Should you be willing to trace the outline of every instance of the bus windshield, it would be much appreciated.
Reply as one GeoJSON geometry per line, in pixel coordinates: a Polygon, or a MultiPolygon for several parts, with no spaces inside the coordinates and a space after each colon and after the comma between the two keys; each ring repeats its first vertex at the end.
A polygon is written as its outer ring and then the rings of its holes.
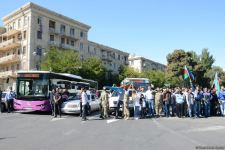
{"type": "Polygon", "coordinates": [[[48,96],[48,90],[49,80],[46,78],[28,78],[24,79],[22,78],[18,78],[17,83],[17,98],[19,99],[23,99],[30,100],[28,99],[34,100],[34,96],[37,100],[41,99],[49,97],[48,96]]]}

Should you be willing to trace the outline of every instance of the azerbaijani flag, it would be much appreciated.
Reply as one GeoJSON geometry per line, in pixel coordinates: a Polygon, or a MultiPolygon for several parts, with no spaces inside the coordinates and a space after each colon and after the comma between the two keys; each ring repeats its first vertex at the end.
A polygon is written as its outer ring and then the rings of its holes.
{"type": "Polygon", "coordinates": [[[185,81],[188,77],[190,80],[191,81],[195,79],[195,78],[192,72],[188,69],[186,65],[185,64],[184,71],[184,79],[185,81]]]}
{"type": "Polygon", "coordinates": [[[213,89],[216,91],[217,95],[218,95],[220,91],[220,87],[218,74],[216,71],[215,77],[213,83],[213,89]]]}

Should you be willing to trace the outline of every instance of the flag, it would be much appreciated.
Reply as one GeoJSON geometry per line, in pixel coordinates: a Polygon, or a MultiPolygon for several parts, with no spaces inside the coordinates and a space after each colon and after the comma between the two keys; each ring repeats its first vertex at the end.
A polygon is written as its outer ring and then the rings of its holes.
{"type": "Polygon", "coordinates": [[[185,81],[188,77],[190,80],[191,81],[193,81],[195,78],[192,72],[188,69],[186,65],[185,64],[184,71],[184,79],[185,81]]]}
{"type": "Polygon", "coordinates": [[[218,74],[216,71],[215,77],[213,83],[213,87],[217,94],[218,95],[220,91],[219,79],[218,74]]]}

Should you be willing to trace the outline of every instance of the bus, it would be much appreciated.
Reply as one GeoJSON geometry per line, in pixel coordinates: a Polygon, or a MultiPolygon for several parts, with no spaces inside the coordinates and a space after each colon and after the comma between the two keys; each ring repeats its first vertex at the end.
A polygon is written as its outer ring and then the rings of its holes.
{"type": "Polygon", "coordinates": [[[67,90],[71,93],[75,93],[80,91],[81,87],[83,87],[89,89],[98,89],[98,84],[96,81],[92,80],[84,79],[81,77],[76,75],[64,73],[58,73],[47,71],[18,71],[17,73],[16,86],[17,84],[16,93],[16,97],[14,100],[14,109],[17,110],[22,110],[43,111],[50,111],[51,109],[49,101],[49,92],[54,88],[59,87],[65,89],[69,89],[67,90]]]}
{"type": "Polygon", "coordinates": [[[146,90],[145,91],[149,88],[147,87],[150,86],[150,82],[149,79],[145,78],[125,78],[121,83],[121,87],[132,87],[132,88],[137,90],[138,89],[141,87],[142,87],[146,90]]]}

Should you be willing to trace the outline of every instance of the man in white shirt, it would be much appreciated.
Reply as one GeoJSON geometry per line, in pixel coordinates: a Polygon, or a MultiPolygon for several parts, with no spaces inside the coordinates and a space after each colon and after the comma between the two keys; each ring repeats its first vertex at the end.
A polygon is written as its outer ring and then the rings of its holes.
{"type": "Polygon", "coordinates": [[[152,90],[150,86],[149,85],[148,89],[145,94],[147,103],[147,106],[149,110],[149,115],[150,117],[154,117],[155,111],[155,101],[154,103],[155,99],[155,91],[152,90]]]}
{"type": "Polygon", "coordinates": [[[10,87],[7,92],[5,96],[5,98],[7,102],[7,106],[8,112],[9,114],[13,109],[13,100],[15,97],[15,92],[12,91],[12,87],[10,87]]]}
{"type": "Polygon", "coordinates": [[[85,87],[84,89],[83,87],[81,90],[81,95],[82,109],[82,121],[86,121],[87,120],[86,115],[87,117],[87,109],[88,97],[86,91],[85,87]]]}

